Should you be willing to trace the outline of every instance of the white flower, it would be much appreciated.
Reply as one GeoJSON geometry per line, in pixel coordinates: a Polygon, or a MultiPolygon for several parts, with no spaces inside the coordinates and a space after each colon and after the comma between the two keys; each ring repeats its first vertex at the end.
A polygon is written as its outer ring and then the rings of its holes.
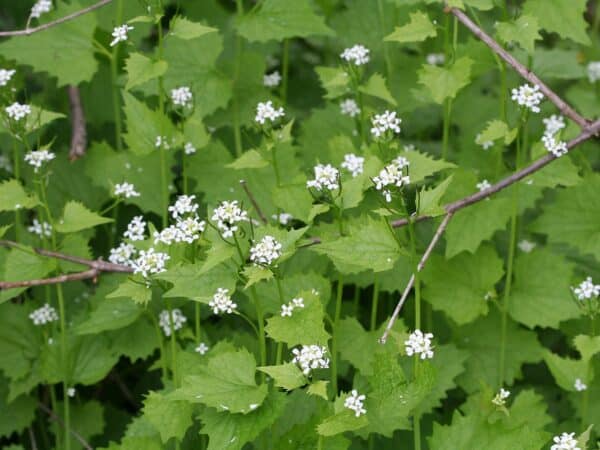
{"type": "Polygon", "coordinates": [[[551,115],[550,117],[542,119],[545,127],[544,135],[549,136],[553,136],[566,127],[565,122],[563,117],[559,115],[551,115]]]}
{"type": "Polygon", "coordinates": [[[10,118],[14,120],[18,121],[23,118],[32,113],[30,105],[21,104],[15,101],[13,104],[5,108],[5,111],[10,118]]]}
{"type": "Polygon", "coordinates": [[[288,305],[282,305],[281,308],[281,317],[285,317],[287,316],[291,318],[294,307],[293,305],[286,304],[288,305]]]}
{"type": "Polygon", "coordinates": [[[568,433],[564,432],[559,436],[555,436],[553,439],[554,445],[552,445],[550,450],[580,450],[582,449],[576,445],[578,445],[577,441],[575,437],[575,433],[568,433]]]}
{"type": "Polygon", "coordinates": [[[29,318],[33,321],[34,325],[44,325],[60,319],[55,308],[46,303],[45,305],[35,310],[30,314],[29,313],[29,318]]]}
{"type": "Polygon", "coordinates": [[[16,72],[15,70],[0,69],[0,87],[5,86],[6,86],[9,81],[10,81],[12,77],[16,72]]]}
{"type": "Polygon", "coordinates": [[[317,345],[304,345],[299,349],[293,349],[292,353],[294,356],[292,362],[299,365],[305,375],[310,375],[311,370],[321,368],[329,368],[329,358],[326,358],[327,349],[325,347],[317,345]]]}
{"type": "Polygon", "coordinates": [[[491,186],[490,182],[486,179],[485,179],[480,182],[476,184],[477,189],[481,192],[490,188],[491,186]]]}
{"type": "Polygon", "coordinates": [[[187,155],[195,154],[197,150],[191,142],[187,142],[184,147],[184,153],[187,155]]]}
{"type": "Polygon", "coordinates": [[[594,83],[600,80],[600,61],[593,61],[587,64],[587,72],[588,78],[591,83],[594,83]]]}
{"type": "Polygon", "coordinates": [[[135,190],[135,186],[131,183],[123,182],[123,183],[115,185],[114,192],[114,196],[122,196],[126,198],[139,197],[140,193],[135,190]]]}
{"type": "Polygon", "coordinates": [[[5,170],[8,172],[12,172],[13,168],[12,166],[11,159],[5,155],[1,154],[0,155],[0,168],[5,170]]]}
{"type": "Polygon", "coordinates": [[[527,240],[522,240],[518,243],[518,247],[522,252],[526,253],[530,253],[536,245],[535,243],[527,240]]]}
{"type": "Polygon", "coordinates": [[[292,303],[295,308],[303,308],[305,307],[304,303],[304,299],[301,297],[297,297],[299,298],[294,298],[292,299],[292,303]]]}
{"type": "Polygon", "coordinates": [[[133,262],[133,258],[136,252],[135,247],[131,244],[122,242],[118,247],[110,250],[110,255],[108,259],[111,263],[131,266],[133,262]]]}
{"type": "Polygon", "coordinates": [[[200,354],[201,355],[203,355],[207,353],[210,347],[203,342],[201,342],[195,347],[194,351],[200,354]]]}
{"type": "Polygon", "coordinates": [[[198,208],[198,205],[195,201],[195,195],[180,195],[177,199],[174,205],[169,206],[168,209],[174,219],[176,219],[189,213],[195,213],[198,208]]]}
{"type": "Polygon", "coordinates": [[[594,284],[591,276],[588,276],[585,280],[580,283],[577,287],[571,288],[577,299],[581,301],[591,299],[600,295],[600,284],[594,284]]]}
{"type": "Polygon", "coordinates": [[[358,44],[350,48],[346,48],[340,55],[341,58],[347,62],[355,65],[360,66],[368,63],[370,59],[369,54],[370,50],[362,45],[358,44]]]}
{"type": "Polygon", "coordinates": [[[31,226],[27,228],[28,231],[41,237],[45,236],[49,238],[52,234],[52,226],[47,222],[40,222],[34,218],[31,226]]]}
{"type": "Polygon", "coordinates": [[[31,19],[32,18],[38,18],[43,14],[49,12],[52,8],[52,4],[51,0],[38,0],[32,7],[30,14],[31,19]]]}
{"type": "Polygon", "coordinates": [[[325,165],[319,164],[313,168],[315,179],[307,181],[307,187],[312,187],[320,191],[326,190],[335,190],[339,188],[338,180],[339,176],[339,171],[330,164],[325,165]]]}
{"type": "Polygon", "coordinates": [[[174,308],[170,315],[168,310],[163,310],[159,315],[159,326],[162,328],[164,333],[167,337],[171,336],[172,331],[176,331],[182,328],[187,321],[187,318],[183,314],[180,309],[174,308]]]}
{"type": "Polygon", "coordinates": [[[256,111],[255,121],[262,125],[268,120],[274,122],[285,115],[284,109],[281,107],[277,109],[273,107],[272,101],[268,100],[270,101],[264,102],[259,102],[257,106],[256,111]]]}
{"type": "Polygon", "coordinates": [[[377,114],[371,119],[372,123],[371,134],[376,138],[378,138],[390,131],[398,135],[401,132],[400,125],[402,121],[400,118],[396,117],[396,112],[387,110],[382,114],[377,114]]]}
{"type": "Polygon", "coordinates": [[[277,87],[280,83],[282,79],[281,74],[277,71],[275,71],[270,74],[265,74],[263,77],[263,82],[264,86],[269,87],[277,87]]]}
{"type": "Polygon", "coordinates": [[[132,266],[135,274],[139,273],[144,277],[148,277],[149,274],[157,274],[165,271],[165,264],[171,257],[165,253],[156,252],[153,247],[147,250],[148,251],[141,250],[138,258],[134,260],[132,266]]]}
{"type": "Polygon", "coordinates": [[[506,400],[510,395],[510,391],[509,391],[502,388],[500,390],[492,400],[492,403],[498,406],[503,406],[506,404],[506,400]]]}
{"type": "Polygon", "coordinates": [[[434,354],[433,349],[431,345],[431,340],[433,337],[433,333],[423,333],[418,329],[409,335],[409,339],[404,342],[406,354],[409,356],[415,355],[419,355],[421,359],[429,359],[433,358],[434,354]]]}
{"type": "Polygon", "coordinates": [[[340,108],[341,112],[343,115],[347,115],[351,117],[355,117],[360,114],[360,109],[357,104],[355,100],[351,99],[346,99],[341,102],[340,103],[340,108]]]}
{"type": "Polygon", "coordinates": [[[200,220],[196,217],[189,217],[185,219],[178,221],[176,226],[179,231],[177,238],[177,242],[183,241],[188,243],[192,243],[200,237],[200,233],[204,231],[206,223],[200,220]]]}
{"type": "Polygon", "coordinates": [[[272,215],[271,217],[282,225],[287,225],[293,218],[292,214],[291,214],[283,212],[281,213],[272,215]]]}
{"type": "Polygon", "coordinates": [[[487,150],[490,148],[494,145],[494,142],[492,141],[486,141],[480,142],[481,137],[481,133],[476,136],[476,143],[477,143],[482,146],[483,150],[487,150]]]}
{"type": "Polygon", "coordinates": [[[154,239],[154,244],[162,243],[166,245],[170,245],[175,242],[181,242],[180,235],[180,231],[177,226],[172,225],[165,228],[159,232],[155,231],[153,235],[154,239]]]}
{"type": "Polygon", "coordinates": [[[237,223],[244,221],[249,221],[247,213],[238,206],[238,201],[223,201],[213,212],[212,219],[210,220],[217,221],[217,228],[222,231],[222,237],[232,237],[238,229],[237,223]]]}
{"type": "Polygon", "coordinates": [[[364,400],[366,399],[366,395],[359,395],[357,390],[352,390],[350,395],[345,399],[344,403],[344,407],[351,410],[355,411],[355,416],[358,417],[364,414],[367,412],[364,406],[364,400]]]}
{"type": "Polygon", "coordinates": [[[76,393],[76,389],[73,387],[69,387],[67,390],[67,395],[72,398],[75,397],[76,393]]]}
{"type": "Polygon", "coordinates": [[[170,150],[170,145],[166,136],[156,136],[155,141],[155,147],[158,149],[162,148],[166,150],[170,150]]]}
{"type": "Polygon", "coordinates": [[[55,154],[44,149],[45,150],[31,151],[25,155],[24,160],[29,164],[34,167],[34,172],[37,172],[41,168],[44,163],[52,160],[55,158],[55,154]]]}
{"type": "Polygon", "coordinates": [[[409,167],[409,162],[406,158],[399,156],[381,170],[378,176],[374,177],[373,179],[376,189],[382,191],[388,203],[391,202],[391,192],[390,187],[394,186],[400,188],[410,183],[410,178],[408,175],[404,175],[404,168],[409,167]]]}
{"type": "Polygon", "coordinates": [[[576,391],[581,392],[587,390],[587,385],[579,378],[578,378],[575,380],[574,387],[576,390],[576,391]]]}
{"type": "Polygon", "coordinates": [[[445,55],[442,53],[431,53],[426,56],[426,60],[427,64],[432,65],[443,65],[445,62],[445,55]]]}
{"type": "Polygon", "coordinates": [[[525,84],[517,88],[512,89],[512,100],[516,101],[520,106],[523,106],[535,113],[539,113],[540,111],[539,105],[544,98],[543,92],[540,92],[540,87],[536,85],[532,87],[527,84],[525,84]]]}
{"type": "Polygon", "coordinates": [[[555,157],[559,157],[568,153],[567,144],[563,141],[558,141],[552,136],[545,135],[542,137],[542,141],[545,147],[548,152],[553,154],[555,157]]]}
{"type": "Polygon", "coordinates": [[[233,313],[237,309],[237,304],[232,301],[231,297],[228,293],[229,289],[222,288],[218,288],[212,299],[208,305],[213,309],[214,314],[228,313],[229,314],[233,313]]]}
{"type": "Polygon", "coordinates": [[[112,35],[113,39],[110,44],[111,47],[116,45],[120,42],[128,40],[128,32],[135,28],[124,23],[124,25],[118,26],[113,29],[112,35]]]}
{"type": "Polygon", "coordinates": [[[364,157],[356,156],[354,153],[344,154],[344,162],[341,163],[341,167],[349,171],[352,175],[353,178],[363,173],[363,168],[365,159],[364,157]]]}
{"type": "Polygon", "coordinates": [[[250,249],[250,260],[257,265],[270,265],[281,256],[282,245],[272,236],[268,235],[264,237],[250,249]]]}
{"type": "Polygon", "coordinates": [[[184,107],[191,107],[193,100],[193,95],[190,88],[186,86],[181,87],[177,88],[171,90],[171,99],[174,105],[184,107]]]}
{"type": "Polygon", "coordinates": [[[146,223],[143,219],[143,216],[135,216],[128,225],[127,229],[124,233],[124,237],[129,239],[133,241],[144,240],[145,229],[146,227],[146,223]]]}

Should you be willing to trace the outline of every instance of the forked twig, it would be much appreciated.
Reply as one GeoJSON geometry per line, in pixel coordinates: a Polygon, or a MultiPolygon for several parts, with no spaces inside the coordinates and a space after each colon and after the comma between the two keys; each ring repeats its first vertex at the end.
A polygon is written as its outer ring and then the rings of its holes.
{"type": "MultiPolygon", "coordinates": [[[[38,402],[38,407],[47,414],[51,419],[55,421],[63,428],[65,428],[65,425],[62,419],[57,415],[48,407],[42,402],[38,402]]],[[[69,428],[69,431],[72,436],[79,441],[80,444],[87,450],[94,450],[86,440],[77,432],[71,428],[69,428]]]]}
{"type": "Polygon", "coordinates": [[[242,187],[249,199],[255,209],[261,220],[265,225],[269,223],[266,217],[262,211],[256,199],[250,190],[245,180],[240,180],[240,183],[242,187]]]}

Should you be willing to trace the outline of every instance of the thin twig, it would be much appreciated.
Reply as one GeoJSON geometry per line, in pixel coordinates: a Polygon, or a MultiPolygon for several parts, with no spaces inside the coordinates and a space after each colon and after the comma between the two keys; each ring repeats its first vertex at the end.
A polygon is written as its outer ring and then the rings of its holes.
{"type": "MultiPolygon", "coordinates": [[[[51,419],[55,421],[63,428],[65,427],[63,420],[57,415],[48,407],[42,402],[38,402],[38,407],[43,411],[48,414],[51,419]]],[[[79,441],[80,444],[87,450],[94,450],[86,440],[77,432],[70,427],[69,431],[72,436],[79,441]]]]}
{"type": "Polygon", "coordinates": [[[70,105],[72,130],[71,141],[71,145],[69,153],[69,159],[72,161],[82,157],[85,153],[87,145],[87,134],[85,117],[81,101],[79,87],[70,85],[68,88],[68,92],[70,105]]]}
{"type": "Polygon", "coordinates": [[[109,378],[113,380],[126,399],[133,408],[137,410],[140,406],[138,402],[127,386],[120,377],[116,371],[112,371],[109,375],[109,378]]]}
{"type": "Polygon", "coordinates": [[[240,183],[245,192],[252,204],[260,218],[263,223],[267,225],[268,221],[266,217],[262,211],[258,203],[253,195],[249,189],[245,180],[240,180],[240,183]]]}
{"type": "Polygon", "coordinates": [[[49,278],[8,282],[0,281],[0,290],[13,289],[23,287],[31,287],[45,285],[62,283],[72,281],[83,280],[92,278],[93,279],[97,278],[99,271],[96,269],[88,269],[90,270],[75,273],[67,274],[49,278]]]}
{"type": "Polygon", "coordinates": [[[510,65],[524,78],[531,83],[539,86],[541,91],[552,101],[563,114],[571,119],[584,129],[588,127],[589,123],[586,119],[579,114],[568,104],[553,91],[531,71],[518,61],[492,38],[487,34],[468,17],[465,13],[458,9],[447,7],[444,12],[451,13],[481,40],[510,65]]]}
{"type": "Polygon", "coordinates": [[[35,436],[31,427],[28,427],[28,431],[31,447],[32,450],[38,450],[37,442],[35,438],[35,436]]]}
{"type": "MultiPolygon", "coordinates": [[[[422,271],[434,248],[444,232],[449,222],[453,215],[453,212],[448,212],[438,227],[433,237],[417,266],[417,272],[422,271]]],[[[404,303],[415,282],[415,274],[413,273],[410,278],[408,283],[397,305],[396,306],[383,334],[379,341],[380,343],[385,344],[390,331],[398,317],[404,303]]]]}
{"type": "Polygon", "coordinates": [[[95,4],[53,21],[31,28],[27,28],[22,30],[4,31],[0,31],[0,37],[23,36],[27,36],[39,32],[57,25],[71,20],[95,10],[112,2],[112,0],[102,0],[95,4]]]}

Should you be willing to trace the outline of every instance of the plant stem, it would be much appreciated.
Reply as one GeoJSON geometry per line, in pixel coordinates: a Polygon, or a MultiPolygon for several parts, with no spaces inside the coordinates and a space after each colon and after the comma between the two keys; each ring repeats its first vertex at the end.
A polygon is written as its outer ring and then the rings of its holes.
{"type": "Polygon", "coordinates": [[[375,278],[373,288],[372,307],[371,311],[370,326],[370,330],[373,331],[376,329],[377,313],[378,309],[379,297],[379,280],[377,276],[375,278]]]}
{"type": "MultiPolygon", "coordinates": [[[[583,393],[582,399],[581,414],[581,428],[584,432],[586,428],[586,418],[588,414],[589,402],[589,387],[583,393]]],[[[587,382],[590,383],[592,379],[593,375],[593,360],[588,361],[587,374],[587,382]]],[[[595,316],[591,315],[590,318],[590,335],[593,339],[595,336],[595,316]]]]}
{"type": "MultiPolygon", "coordinates": [[[[382,44],[384,56],[386,67],[386,74],[388,78],[389,78],[393,71],[392,63],[387,43],[382,40],[382,44]]],[[[377,4],[379,20],[380,24],[380,29],[385,35],[385,18],[383,6],[383,0],[377,0],[377,4]]]]}
{"type": "Polygon", "coordinates": [[[67,358],[66,325],[66,317],[64,303],[64,298],[62,289],[62,285],[59,282],[56,286],[59,309],[61,343],[61,364],[64,372],[63,383],[64,422],[65,434],[65,450],[70,450],[71,446],[70,427],[70,399],[68,395],[68,383],[67,374],[68,362],[67,358]]]}
{"type": "Polygon", "coordinates": [[[452,105],[452,98],[448,98],[444,100],[443,132],[442,153],[442,159],[446,160],[448,155],[449,136],[450,130],[450,125],[452,105]]]}
{"type": "Polygon", "coordinates": [[[165,352],[163,342],[163,337],[162,332],[156,319],[153,314],[148,313],[149,318],[153,324],[156,334],[159,346],[161,366],[161,371],[162,379],[166,381],[167,375],[167,370],[165,358],[165,352]]]}
{"type": "Polygon", "coordinates": [[[200,303],[196,301],[195,306],[195,329],[196,343],[200,345],[201,339],[201,316],[200,303]]]}
{"type": "Polygon", "coordinates": [[[416,237],[414,221],[410,217],[408,227],[410,239],[411,247],[411,251],[413,271],[415,278],[414,284],[415,300],[415,329],[420,329],[421,325],[421,313],[420,278],[420,274],[418,267],[419,260],[416,249],[416,237]]]}
{"type": "MultiPolygon", "coordinates": [[[[250,289],[252,300],[255,306],[258,325],[259,339],[260,358],[260,362],[261,366],[265,366],[267,364],[266,345],[266,336],[264,328],[264,319],[263,312],[260,300],[256,292],[255,286],[251,286],[250,289]]],[[[265,377],[265,373],[261,371],[261,379],[264,383],[265,377]]]]}
{"type": "Polygon", "coordinates": [[[174,387],[178,387],[179,383],[177,361],[177,352],[176,333],[175,326],[173,318],[173,311],[171,299],[167,297],[167,306],[169,313],[169,324],[171,331],[170,335],[171,355],[171,366],[174,387]]]}
{"type": "MultiPolygon", "coordinates": [[[[117,83],[118,75],[118,62],[120,45],[115,45],[110,58],[111,81],[112,89],[113,111],[115,127],[115,143],[117,150],[121,151],[123,147],[121,138],[122,130],[120,100],[120,90],[117,83]]],[[[117,11],[116,18],[116,24],[122,24],[123,8],[123,0],[118,0],[116,6],[117,11]]]]}
{"type": "MultiPolygon", "coordinates": [[[[241,58],[243,47],[243,42],[241,36],[237,35],[235,42],[235,59],[234,66],[233,89],[233,115],[234,137],[235,151],[236,157],[241,156],[243,151],[242,144],[240,118],[239,105],[239,101],[237,96],[236,87],[240,75],[241,63],[241,58]]],[[[236,0],[236,6],[238,19],[242,17],[244,13],[243,0],[236,0]]]]}
{"type": "Polygon", "coordinates": [[[281,93],[280,93],[283,104],[287,104],[288,83],[289,75],[289,52],[290,40],[285,38],[283,42],[282,61],[282,78],[281,93]]]}
{"type": "Polygon", "coordinates": [[[331,372],[331,380],[334,399],[337,395],[338,391],[337,368],[338,352],[337,348],[338,344],[338,331],[341,311],[343,292],[343,277],[340,275],[338,282],[334,318],[332,336],[331,372]]]}
{"type": "Polygon", "coordinates": [[[271,151],[272,153],[272,158],[273,166],[276,182],[277,187],[281,187],[281,180],[279,170],[277,155],[277,145],[274,145],[271,151]]]}
{"type": "MultiPolygon", "coordinates": [[[[17,140],[13,138],[13,163],[14,175],[16,180],[20,180],[20,158],[18,144],[17,140]]],[[[15,208],[15,240],[19,241],[20,239],[21,219],[20,210],[15,208]]]]}

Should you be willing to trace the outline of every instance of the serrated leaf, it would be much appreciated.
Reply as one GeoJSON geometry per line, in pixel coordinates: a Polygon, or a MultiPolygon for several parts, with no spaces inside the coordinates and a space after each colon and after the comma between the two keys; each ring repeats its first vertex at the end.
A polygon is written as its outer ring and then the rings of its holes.
{"type": "Polygon", "coordinates": [[[244,287],[246,289],[261,281],[269,280],[273,278],[274,276],[273,272],[268,268],[255,265],[249,265],[244,268],[242,274],[246,277],[247,281],[244,287]]]}
{"type": "Polygon", "coordinates": [[[589,362],[595,354],[600,353],[600,336],[595,336],[579,335],[574,338],[574,342],[575,346],[580,353],[583,361],[589,362]]]}
{"type": "Polygon", "coordinates": [[[453,65],[448,68],[430,65],[426,65],[422,67],[418,74],[420,84],[424,85],[435,102],[441,104],[448,98],[454,98],[459,91],[469,83],[471,74],[471,68],[474,62],[468,57],[463,57],[456,60],[453,65]]]}
{"type": "Polygon", "coordinates": [[[386,81],[384,77],[378,73],[374,73],[367,81],[367,82],[359,87],[359,91],[365,94],[381,99],[394,106],[398,104],[388,89],[386,85],[386,81]]]}
{"type": "Polygon", "coordinates": [[[224,166],[226,167],[238,170],[245,169],[253,169],[265,167],[269,165],[269,161],[268,161],[257,151],[252,149],[245,152],[238,158],[233,162],[224,166]]]}
{"type": "Polygon", "coordinates": [[[384,39],[384,41],[391,41],[403,43],[406,42],[420,42],[425,40],[430,37],[435,37],[437,33],[435,26],[426,14],[420,11],[410,13],[410,23],[395,28],[394,32],[388,35],[384,39]]]}
{"type": "Polygon", "coordinates": [[[173,401],[168,399],[168,397],[159,392],[151,392],[145,397],[143,412],[144,416],[156,429],[160,434],[163,444],[166,444],[169,439],[174,438],[181,439],[192,424],[192,417],[193,407],[190,403],[183,401],[173,401]]]}
{"type": "Polygon", "coordinates": [[[505,42],[505,43],[516,42],[525,50],[530,54],[533,54],[534,50],[535,41],[543,39],[539,32],[540,28],[536,17],[527,15],[521,15],[518,19],[507,22],[501,22],[496,24],[496,29],[501,40],[505,42]]]}
{"type": "MultiPolygon", "coordinates": [[[[37,255],[29,246],[21,249],[16,248],[9,251],[4,262],[4,270],[0,278],[4,281],[20,281],[44,278],[56,268],[56,261],[52,259],[37,255]]],[[[18,295],[27,288],[14,288],[0,291],[0,303],[10,299],[18,295]]]]}
{"type": "Polygon", "coordinates": [[[94,227],[106,223],[113,222],[113,219],[100,216],[86,208],[83,204],[75,201],[69,201],[65,206],[62,217],[55,226],[56,230],[61,233],[70,233],[94,227]]]}
{"type": "Polygon", "coordinates": [[[503,139],[504,144],[509,145],[517,136],[518,129],[510,129],[506,123],[498,119],[494,119],[486,124],[486,128],[477,136],[476,143],[480,145],[488,141],[495,141],[499,139],[503,139]]]}
{"type": "Polygon", "coordinates": [[[91,312],[88,318],[76,326],[74,330],[76,334],[84,335],[85,334],[96,334],[108,330],[114,330],[125,327],[136,321],[142,315],[142,309],[136,303],[111,300],[105,300],[100,302],[97,308],[91,312]]]}
{"type": "Polygon", "coordinates": [[[445,214],[445,210],[440,202],[442,197],[445,193],[452,180],[452,175],[443,181],[437,186],[432,189],[428,189],[424,188],[419,194],[419,214],[434,217],[445,214]]]}
{"type": "Polygon", "coordinates": [[[197,38],[209,33],[218,32],[216,28],[209,27],[196,22],[193,22],[186,18],[181,16],[175,16],[171,21],[169,34],[183,40],[188,40],[197,38]]]}
{"type": "Polygon", "coordinates": [[[29,209],[33,208],[39,204],[39,202],[36,195],[27,193],[19,181],[15,179],[11,179],[5,181],[0,184],[0,211],[13,211],[24,208],[25,209],[29,209]]]}
{"type": "Polygon", "coordinates": [[[340,67],[333,67],[317,66],[315,69],[322,87],[326,92],[324,98],[329,99],[335,99],[348,93],[350,80],[347,72],[340,67]]]}
{"type": "Polygon", "coordinates": [[[357,418],[353,412],[347,409],[327,418],[317,426],[317,433],[322,436],[333,436],[344,432],[357,430],[368,425],[369,421],[364,414],[357,418]]]}
{"type": "Polygon", "coordinates": [[[563,389],[572,392],[576,392],[575,385],[576,379],[580,379],[585,383],[591,381],[587,379],[587,363],[582,360],[576,360],[574,359],[561,357],[547,350],[544,353],[544,360],[557,384],[563,389]]]}
{"type": "Polygon", "coordinates": [[[20,433],[33,422],[38,403],[34,397],[26,396],[21,396],[10,402],[6,401],[8,390],[6,383],[2,382],[0,385],[0,437],[8,438],[14,433],[20,433]]]}
{"type": "Polygon", "coordinates": [[[410,179],[411,183],[416,183],[425,179],[426,177],[438,172],[446,169],[455,168],[455,164],[442,160],[435,159],[427,154],[416,151],[409,151],[402,154],[410,163],[409,170],[410,179]]]}
{"type": "Polygon", "coordinates": [[[152,289],[143,284],[134,282],[131,280],[124,280],[116,290],[107,295],[106,299],[124,299],[131,300],[136,304],[141,305],[145,305],[152,299],[152,289]]]}
{"type": "Polygon", "coordinates": [[[164,75],[166,73],[168,66],[167,62],[163,61],[155,61],[139,53],[132,53],[126,61],[125,64],[125,70],[128,75],[127,83],[124,89],[128,90],[164,75]]]}
{"type": "Polygon", "coordinates": [[[208,304],[219,287],[229,289],[229,295],[234,293],[236,280],[234,271],[225,264],[219,264],[209,270],[205,271],[202,263],[196,263],[177,266],[173,267],[162,273],[156,275],[156,278],[173,284],[173,287],[166,291],[165,297],[175,298],[176,297],[188,298],[197,301],[208,304]]]}
{"type": "Polygon", "coordinates": [[[330,381],[324,380],[318,380],[311,383],[307,389],[307,394],[317,396],[323,398],[324,400],[328,400],[327,390],[327,386],[330,381]]]}
{"type": "Polygon", "coordinates": [[[296,364],[290,363],[284,363],[286,364],[271,366],[267,366],[257,367],[258,370],[267,374],[274,380],[275,386],[281,387],[287,390],[292,390],[307,384],[308,381],[296,364]]]}
{"type": "Polygon", "coordinates": [[[546,0],[527,0],[524,5],[523,10],[523,14],[533,16],[538,19],[540,27],[546,31],[558,33],[561,37],[570,39],[578,43],[585,45],[590,45],[591,43],[586,31],[588,25],[584,18],[584,14],[586,10],[587,0],[553,0],[550,8],[546,0]]]}

